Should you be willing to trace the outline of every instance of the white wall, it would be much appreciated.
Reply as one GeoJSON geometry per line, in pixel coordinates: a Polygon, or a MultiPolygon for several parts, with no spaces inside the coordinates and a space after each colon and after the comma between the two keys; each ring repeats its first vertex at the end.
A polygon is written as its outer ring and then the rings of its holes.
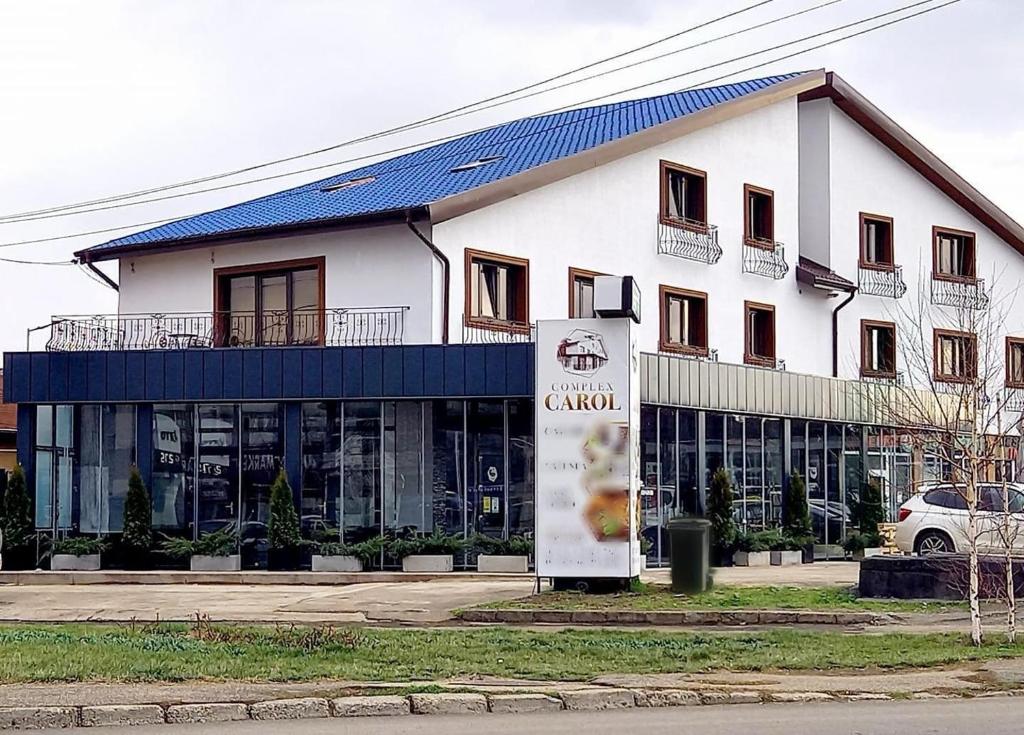
{"type": "Polygon", "coordinates": [[[827,267],[830,262],[830,180],[829,129],[831,101],[823,99],[799,104],[799,233],[801,254],[827,267]]]}
{"type": "Polygon", "coordinates": [[[567,317],[569,266],[638,278],[642,294],[644,319],[640,329],[640,347],[646,351],[657,351],[659,327],[657,298],[659,284],[708,292],[709,346],[718,350],[720,361],[743,362],[743,300],[764,302],[776,305],[777,353],[792,371],[825,374],[831,370],[830,305],[818,296],[802,295],[796,287],[795,268],[798,251],[798,132],[796,99],[790,99],[712,126],[477,211],[434,225],[434,241],[452,261],[452,341],[461,335],[464,249],[470,248],[530,258],[530,320],[567,317]],[[709,265],[657,253],[657,221],[659,205],[659,162],[661,158],[708,172],[708,220],[719,227],[719,242],[725,253],[717,264],[709,265]],[[775,191],[776,239],[784,243],[790,273],[780,281],[741,272],[744,182],[775,191]]]}
{"type": "MultiPolygon", "coordinates": [[[[859,217],[860,211],[894,217],[894,261],[902,267],[908,293],[900,300],[860,295],[840,314],[840,376],[854,378],[859,375],[860,319],[880,319],[897,323],[897,340],[912,338],[907,328],[912,317],[922,315],[917,296],[923,290],[926,306],[922,316],[935,325],[956,329],[960,317],[954,309],[930,306],[932,226],[939,226],[976,232],[977,274],[993,292],[993,300],[1007,306],[1024,279],[1024,257],[998,237],[829,102],[830,114],[831,268],[856,283],[858,279],[859,217]]],[[[1004,331],[1012,335],[1024,335],[1024,316],[1019,307],[1023,302],[1017,297],[1017,309],[1010,308],[1004,331]]],[[[1000,337],[995,355],[982,355],[982,371],[987,357],[1001,371],[1003,345],[1000,337]]],[[[930,349],[932,336],[929,327],[924,337],[930,349]]],[[[908,366],[901,364],[897,368],[906,371],[908,366]]]]}
{"type": "MultiPolygon", "coordinates": [[[[440,317],[434,294],[434,257],[404,224],[320,233],[207,247],[168,253],[127,257],[120,262],[119,312],[123,314],[163,312],[210,312],[213,308],[213,273],[216,268],[321,256],[325,257],[325,306],[329,308],[407,306],[404,342],[409,343],[427,343],[438,340],[440,317]]],[[[430,227],[418,225],[428,237],[430,227]]]]}

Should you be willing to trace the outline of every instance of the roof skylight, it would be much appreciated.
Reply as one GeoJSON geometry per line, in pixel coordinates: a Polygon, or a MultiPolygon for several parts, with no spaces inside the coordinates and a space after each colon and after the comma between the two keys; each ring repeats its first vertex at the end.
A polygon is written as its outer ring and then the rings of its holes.
{"type": "Polygon", "coordinates": [[[339,183],[326,186],[321,188],[321,192],[332,192],[351,188],[365,184],[371,183],[376,180],[376,176],[368,176],[359,178],[348,180],[339,183]]]}
{"type": "Polygon", "coordinates": [[[452,173],[457,173],[472,170],[488,164],[502,160],[505,156],[501,155],[493,155],[491,156],[485,156],[475,160],[462,164],[456,166],[449,170],[452,173]]]}

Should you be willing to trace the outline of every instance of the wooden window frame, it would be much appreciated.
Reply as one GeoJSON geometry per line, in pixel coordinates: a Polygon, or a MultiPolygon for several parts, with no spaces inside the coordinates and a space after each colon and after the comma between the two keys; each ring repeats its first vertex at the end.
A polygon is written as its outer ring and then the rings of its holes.
{"type": "Polygon", "coordinates": [[[860,373],[862,377],[885,378],[895,378],[897,374],[896,366],[897,348],[897,331],[895,322],[861,319],[861,366],[860,373]],[[891,329],[893,350],[892,361],[893,367],[891,371],[869,369],[869,352],[871,345],[868,336],[869,330],[873,328],[878,329],[891,329]]]}
{"type": "Polygon", "coordinates": [[[977,376],[978,361],[977,344],[977,336],[973,333],[947,329],[935,328],[933,332],[933,377],[936,382],[945,383],[964,384],[972,382],[977,376]],[[939,373],[939,348],[940,342],[943,337],[950,338],[966,339],[970,350],[966,364],[968,374],[961,376],[939,373]]]}
{"type": "Polygon", "coordinates": [[[530,334],[530,276],[528,259],[492,252],[466,248],[464,256],[464,306],[463,321],[465,326],[486,329],[491,331],[524,334],[530,334]],[[471,316],[472,298],[472,265],[477,260],[508,266],[523,268],[523,283],[520,288],[520,297],[522,302],[523,320],[503,320],[471,316]]]}
{"type": "Polygon", "coordinates": [[[215,268],[213,272],[214,336],[214,344],[220,347],[226,333],[227,299],[229,291],[222,286],[228,278],[285,273],[302,270],[316,270],[319,306],[318,312],[319,320],[318,345],[324,345],[326,333],[325,302],[325,256],[257,263],[244,265],[215,268]]]}
{"type": "Polygon", "coordinates": [[[975,232],[940,226],[932,226],[932,275],[934,279],[953,282],[973,284],[977,282],[977,237],[975,232]],[[972,274],[968,276],[962,276],[940,273],[939,268],[939,250],[938,243],[940,234],[945,234],[970,238],[971,242],[971,266],[972,274]]]}
{"type": "Polygon", "coordinates": [[[895,271],[895,244],[894,221],[892,217],[864,212],[859,212],[859,240],[860,244],[859,255],[859,267],[863,269],[883,271],[895,271]],[[889,247],[892,263],[880,263],[867,260],[867,248],[866,227],[867,221],[871,221],[888,224],[890,241],[889,247]]]}
{"type": "Polygon", "coordinates": [[[659,222],[665,225],[705,234],[709,231],[708,218],[708,192],[707,173],[702,170],[686,166],[665,160],[660,160],[659,169],[659,222]],[[670,172],[675,172],[699,178],[703,181],[703,195],[702,199],[703,221],[696,225],[689,221],[680,220],[669,216],[669,196],[668,177],[670,172]]]}
{"type": "Polygon", "coordinates": [[[743,203],[744,243],[749,246],[771,251],[775,250],[775,213],[774,194],[773,190],[745,183],[743,187],[743,203]],[[771,233],[767,241],[755,238],[752,231],[753,223],[750,218],[750,211],[749,202],[752,194],[767,196],[771,203],[771,233]]]}
{"type": "Polygon", "coordinates": [[[568,308],[567,312],[570,319],[580,318],[576,313],[574,304],[575,286],[576,279],[593,279],[599,276],[603,276],[608,274],[570,266],[568,269],[568,308]]]}
{"type": "Polygon", "coordinates": [[[1010,388],[1020,389],[1024,388],[1024,380],[1016,381],[1012,379],[1010,371],[1010,353],[1013,346],[1019,346],[1024,347],[1024,337],[1019,337],[1007,336],[1005,339],[1005,387],[1010,388]]]}
{"type": "Polygon", "coordinates": [[[744,339],[743,351],[745,364],[763,367],[775,367],[777,363],[777,337],[776,310],[774,305],[758,302],[744,301],[743,321],[744,325],[743,331],[744,339]],[[770,313],[772,318],[772,328],[771,341],[773,354],[769,356],[755,355],[749,352],[748,348],[750,344],[750,321],[749,317],[752,311],[764,311],[770,313]]]}
{"type": "Polygon", "coordinates": [[[663,352],[702,357],[707,357],[709,353],[708,308],[708,296],[706,292],[678,288],[661,284],[659,288],[659,316],[660,320],[659,339],[659,350],[663,352]],[[699,346],[691,345],[685,345],[670,341],[668,333],[669,322],[668,317],[667,299],[671,296],[702,300],[704,307],[704,321],[702,330],[704,338],[704,344],[699,346]]]}

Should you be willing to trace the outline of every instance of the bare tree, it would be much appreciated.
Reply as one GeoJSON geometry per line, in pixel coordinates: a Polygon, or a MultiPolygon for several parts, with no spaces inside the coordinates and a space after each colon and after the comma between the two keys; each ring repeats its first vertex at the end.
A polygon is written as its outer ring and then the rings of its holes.
{"type": "Polygon", "coordinates": [[[1005,477],[1005,471],[992,476],[1003,463],[1008,428],[1016,432],[1016,422],[1005,421],[1014,394],[1005,389],[1004,352],[1007,320],[1017,289],[1001,290],[995,276],[987,287],[982,279],[947,279],[923,272],[918,282],[927,285],[889,309],[898,334],[896,353],[897,364],[905,370],[905,377],[878,396],[889,423],[908,433],[920,456],[927,456],[937,463],[942,477],[962,498],[967,511],[961,534],[967,549],[968,586],[972,641],[979,646],[982,639],[979,555],[991,551],[994,537],[1004,541],[1009,630],[1015,629],[1015,600],[1013,594],[1012,551],[1016,524],[1011,516],[1005,478],[1000,529],[993,528],[993,513],[979,513],[979,508],[991,499],[981,496],[993,482],[1005,477]]]}

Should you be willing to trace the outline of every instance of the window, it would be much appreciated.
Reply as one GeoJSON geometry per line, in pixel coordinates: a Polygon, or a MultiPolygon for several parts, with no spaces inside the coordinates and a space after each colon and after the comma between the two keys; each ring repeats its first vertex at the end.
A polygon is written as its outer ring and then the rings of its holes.
{"type": "Polygon", "coordinates": [[[744,362],[748,364],[774,367],[776,362],[775,357],[775,313],[774,306],[749,302],[745,302],[744,346],[744,362]]]}
{"type": "Polygon", "coordinates": [[[773,191],[745,184],[744,189],[744,223],[745,241],[751,245],[768,249],[774,249],[774,206],[773,191]]]}
{"type": "Polygon", "coordinates": [[[215,269],[215,302],[218,313],[216,343],[221,346],[323,344],[324,337],[324,257],[238,267],[215,269]]]}
{"type": "Polygon", "coordinates": [[[1005,358],[1006,368],[1005,383],[1007,387],[1016,388],[1024,388],[1024,338],[1016,337],[1006,337],[1006,354],[1005,358]]]}
{"type": "Polygon", "coordinates": [[[707,297],[705,293],[672,288],[662,285],[659,290],[661,308],[660,312],[661,332],[660,347],[661,351],[703,356],[708,355],[707,322],[707,297]]]}
{"type": "Polygon", "coordinates": [[[972,281],[976,278],[976,260],[975,237],[974,233],[956,230],[933,227],[933,270],[935,277],[951,280],[972,281]]]}
{"type": "Polygon", "coordinates": [[[527,260],[466,249],[465,257],[466,271],[466,299],[465,312],[467,322],[476,326],[509,329],[519,328],[528,329],[529,317],[528,287],[529,265],[527,260]]]}
{"type": "Polygon", "coordinates": [[[950,509],[963,510],[967,510],[967,504],[963,492],[951,487],[945,487],[941,488],[936,488],[927,492],[923,498],[924,502],[928,504],[950,509]]]}
{"type": "Polygon", "coordinates": [[[895,323],[861,320],[861,335],[862,339],[861,348],[861,375],[867,377],[896,377],[896,330],[895,323]]]}
{"type": "Polygon", "coordinates": [[[894,264],[893,243],[893,218],[868,214],[861,212],[860,217],[860,263],[862,267],[884,270],[892,269],[894,264]]]}
{"type": "Polygon", "coordinates": [[[569,308],[568,312],[569,318],[592,318],[596,316],[594,309],[594,281],[595,277],[602,274],[596,272],[569,267],[569,308]]]}
{"type": "Polygon", "coordinates": [[[976,336],[969,333],[935,329],[934,334],[934,364],[935,380],[941,382],[967,382],[974,379],[977,371],[977,361],[976,336]]]}
{"type": "Polygon", "coordinates": [[[707,211],[706,172],[665,161],[661,161],[660,202],[660,218],[663,223],[702,231],[707,229],[707,211]]]}

